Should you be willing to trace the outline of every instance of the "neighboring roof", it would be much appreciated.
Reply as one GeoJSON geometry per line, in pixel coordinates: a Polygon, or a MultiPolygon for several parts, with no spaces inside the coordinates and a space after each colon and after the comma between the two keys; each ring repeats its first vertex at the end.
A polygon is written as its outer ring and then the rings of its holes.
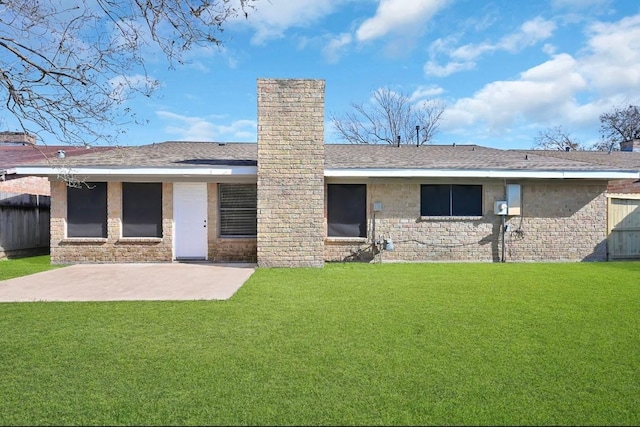
{"type": "Polygon", "coordinates": [[[225,143],[203,142],[165,142],[139,146],[122,146],[105,153],[94,153],[72,158],[67,158],[57,163],[70,167],[106,167],[131,168],[135,167],[148,168],[158,168],[219,165],[234,165],[257,166],[257,143],[225,143]]]}
{"type": "Polygon", "coordinates": [[[0,145],[0,170],[10,170],[19,165],[39,163],[45,162],[56,157],[58,151],[63,150],[67,156],[77,156],[111,149],[114,147],[101,147],[88,149],[84,147],[64,146],[32,145],[0,145]]]}
{"type": "MultiPolygon", "coordinates": [[[[495,149],[473,145],[438,145],[410,146],[335,144],[325,144],[325,176],[407,176],[527,177],[540,178],[586,178],[609,179],[638,177],[638,167],[629,168],[546,155],[542,152],[495,149]]],[[[87,154],[83,156],[41,163],[36,167],[27,169],[30,174],[46,174],[45,170],[53,165],[76,170],[88,174],[123,175],[129,174],[148,175],[255,175],[257,162],[257,143],[176,142],[170,141],[142,146],[121,147],[107,152],[87,154]]]]}
{"type": "Polygon", "coordinates": [[[628,169],[640,170],[640,152],[606,151],[572,151],[548,150],[527,150],[522,152],[556,158],[590,163],[595,165],[610,166],[628,169]]]}

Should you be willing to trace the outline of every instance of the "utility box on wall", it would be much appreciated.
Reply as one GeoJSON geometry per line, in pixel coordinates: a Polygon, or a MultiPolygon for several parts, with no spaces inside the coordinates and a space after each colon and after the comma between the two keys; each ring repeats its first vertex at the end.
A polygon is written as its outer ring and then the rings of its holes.
{"type": "Polygon", "coordinates": [[[507,214],[511,216],[517,216],[521,215],[522,209],[521,188],[521,184],[507,184],[506,194],[507,202],[507,214]]]}

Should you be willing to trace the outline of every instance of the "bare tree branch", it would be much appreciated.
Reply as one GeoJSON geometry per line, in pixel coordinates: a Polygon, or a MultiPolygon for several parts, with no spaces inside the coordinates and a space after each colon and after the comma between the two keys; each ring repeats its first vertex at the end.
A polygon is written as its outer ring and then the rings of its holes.
{"type": "Polygon", "coordinates": [[[23,131],[38,135],[51,133],[61,144],[88,145],[96,142],[115,143],[126,125],[139,120],[133,112],[124,106],[125,101],[136,95],[150,96],[159,86],[159,82],[147,73],[144,60],[156,50],[165,55],[171,66],[183,62],[183,54],[195,46],[218,45],[225,22],[241,13],[247,14],[256,0],[97,0],[80,0],[70,3],[53,0],[0,0],[0,99],[6,112],[17,120],[23,131]]]}
{"type": "Polygon", "coordinates": [[[420,125],[420,144],[427,144],[431,143],[439,129],[442,115],[446,109],[446,104],[441,100],[426,100],[428,101],[423,101],[419,108],[415,110],[417,125],[420,125]]]}
{"type": "Polygon", "coordinates": [[[446,104],[439,100],[429,100],[413,105],[410,98],[403,94],[392,91],[386,88],[381,88],[374,92],[370,104],[351,104],[352,110],[342,117],[332,114],[331,119],[334,128],[345,141],[356,144],[371,144],[384,143],[394,145],[398,143],[399,136],[401,143],[419,145],[431,143],[438,128],[441,117],[446,108],[446,104]],[[415,126],[420,126],[418,134],[415,126]]]}
{"type": "Polygon", "coordinates": [[[600,114],[601,130],[601,135],[605,147],[611,144],[618,148],[620,143],[636,139],[640,139],[640,108],[636,105],[630,105],[625,108],[621,107],[615,107],[611,112],[600,114]]]}
{"type": "Polygon", "coordinates": [[[533,149],[550,150],[585,150],[585,146],[581,143],[577,141],[571,136],[570,132],[566,131],[560,126],[554,126],[540,131],[534,140],[533,149]]]}

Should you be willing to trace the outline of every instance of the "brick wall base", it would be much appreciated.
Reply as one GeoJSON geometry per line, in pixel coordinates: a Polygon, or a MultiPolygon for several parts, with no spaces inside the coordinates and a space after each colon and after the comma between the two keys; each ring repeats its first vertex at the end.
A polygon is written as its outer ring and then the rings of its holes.
{"type": "MultiPolygon", "coordinates": [[[[470,218],[446,218],[420,217],[420,182],[408,180],[370,182],[367,189],[368,207],[368,235],[366,239],[325,239],[321,255],[325,261],[402,262],[454,261],[459,262],[500,262],[502,255],[501,217],[493,214],[493,203],[504,198],[504,184],[496,180],[483,182],[484,200],[484,211],[482,216],[470,218]],[[372,242],[391,238],[395,250],[382,252],[372,242]],[[371,207],[374,202],[382,202],[383,210],[374,216],[371,207]]],[[[606,184],[582,184],[550,182],[527,182],[522,185],[522,217],[507,217],[508,230],[505,236],[505,260],[511,262],[540,261],[606,261],[606,184]]],[[[66,189],[64,183],[54,182],[52,186],[51,231],[51,258],[53,263],[112,262],[167,262],[172,260],[173,204],[171,183],[163,183],[164,238],[155,240],[133,239],[119,239],[121,215],[121,183],[108,183],[108,239],[65,239],[66,189]]],[[[258,250],[256,238],[221,238],[217,236],[217,184],[209,184],[209,238],[208,259],[215,262],[256,262],[258,250]]]]}
{"type": "MultiPolygon", "coordinates": [[[[383,202],[383,211],[376,214],[375,225],[376,233],[373,237],[373,214],[369,212],[368,241],[341,239],[326,239],[324,254],[327,261],[402,262],[418,261],[501,262],[502,255],[501,217],[493,214],[493,202],[504,198],[504,185],[500,182],[483,182],[484,198],[484,212],[480,218],[448,218],[420,217],[420,183],[407,182],[394,184],[376,183],[368,185],[369,211],[373,202],[383,202]],[[381,245],[371,245],[374,240],[391,238],[395,250],[380,252],[381,245]]],[[[603,194],[607,184],[582,185],[578,183],[523,183],[523,217],[507,217],[508,230],[505,236],[505,261],[606,261],[606,198],[603,194]]]]}
{"type": "Polygon", "coordinates": [[[49,180],[45,177],[24,176],[18,175],[5,175],[5,181],[0,181],[0,192],[4,192],[24,194],[41,195],[49,196],[51,193],[49,180]]]}
{"type": "MultiPolygon", "coordinates": [[[[168,262],[173,261],[173,183],[163,183],[163,237],[159,239],[131,238],[121,238],[122,198],[122,186],[120,182],[108,182],[107,198],[108,212],[107,224],[108,234],[107,239],[98,239],[66,238],[66,185],[62,182],[52,182],[51,232],[51,261],[55,264],[82,263],[168,262]]],[[[256,262],[256,238],[221,239],[217,235],[217,184],[208,184],[209,219],[208,260],[216,262],[256,262]]]]}

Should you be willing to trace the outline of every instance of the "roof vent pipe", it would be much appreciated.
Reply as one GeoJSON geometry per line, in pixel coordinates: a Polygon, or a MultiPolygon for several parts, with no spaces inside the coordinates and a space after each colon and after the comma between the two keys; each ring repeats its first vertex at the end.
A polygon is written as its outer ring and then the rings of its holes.
{"type": "Polygon", "coordinates": [[[565,146],[565,151],[568,152],[569,152],[571,148],[572,147],[568,146],[566,148],[565,146]]]}
{"type": "Polygon", "coordinates": [[[419,146],[420,144],[419,138],[419,134],[420,126],[418,125],[416,125],[416,146],[419,146]]]}
{"type": "Polygon", "coordinates": [[[401,141],[401,137],[399,134],[397,137],[397,146],[400,147],[401,141]]]}

